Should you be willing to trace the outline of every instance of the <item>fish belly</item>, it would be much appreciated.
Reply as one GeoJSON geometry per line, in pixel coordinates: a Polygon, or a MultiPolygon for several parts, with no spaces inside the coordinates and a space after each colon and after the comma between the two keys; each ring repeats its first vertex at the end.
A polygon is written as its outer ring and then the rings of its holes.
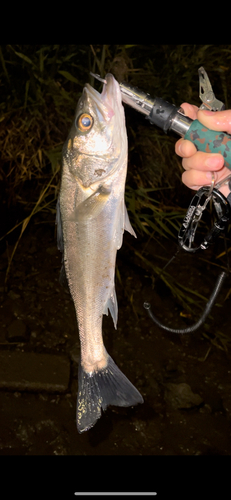
{"type": "Polygon", "coordinates": [[[85,371],[89,373],[105,367],[107,363],[107,355],[104,347],[102,335],[102,319],[103,315],[114,289],[114,280],[116,253],[117,251],[113,244],[108,226],[108,222],[106,214],[91,222],[69,223],[66,233],[68,243],[65,250],[64,255],[65,267],[68,281],[76,312],[81,346],[81,364],[85,371]]]}

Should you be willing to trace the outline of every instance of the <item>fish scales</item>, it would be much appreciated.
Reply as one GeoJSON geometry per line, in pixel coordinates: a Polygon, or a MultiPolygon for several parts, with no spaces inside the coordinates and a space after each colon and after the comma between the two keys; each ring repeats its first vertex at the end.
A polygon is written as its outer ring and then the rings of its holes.
{"type": "Polygon", "coordinates": [[[109,309],[116,329],[118,311],[114,280],[117,249],[121,248],[124,229],[135,235],[129,221],[124,201],[124,195],[127,167],[127,138],[124,113],[119,85],[112,75],[108,74],[101,95],[87,83],[84,89],[76,110],[76,116],[63,150],[63,162],[60,195],[57,206],[57,222],[58,246],[63,252],[63,260],[67,279],[75,308],[80,339],[81,355],[79,366],[77,408],[77,428],[80,433],[92,427],[101,415],[101,409],[106,409],[107,405],[128,406],[143,402],[143,398],[137,390],[118,368],[106,350],[103,342],[102,327],[103,314],[108,314],[109,309]]]}

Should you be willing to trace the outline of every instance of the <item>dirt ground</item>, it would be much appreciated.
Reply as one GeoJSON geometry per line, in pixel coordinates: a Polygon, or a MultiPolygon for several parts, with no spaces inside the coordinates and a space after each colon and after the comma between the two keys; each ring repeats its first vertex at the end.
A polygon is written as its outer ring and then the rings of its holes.
{"type": "MultiPolygon", "coordinates": [[[[125,233],[124,244],[118,254],[117,263],[122,282],[115,280],[119,309],[118,329],[114,330],[112,319],[104,316],[103,329],[106,348],[117,364],[143,395],[145,404],[132,408],[109,407],[92,430],[79,435],[75,423],[79,343],[74,308],[70,294],[58,284],[61,254],[56,247],[54,220],[44,214],[34,218],[22,238],[14,258],[7,292],[2,291],[7,261],[7,251],[1,255],[1,310],[0,349],[44,353],[64,353],[70,358],[71,374],[68,390],[64,394],[54,393],[13,392],[5,390],[0,391],[0,455],[153,455],[157,456],[176,455],[229,455],[231,451],[231,358],[230,351],[221,350],[202,334],[217,331],[230,336],[229,318],[230,298],[221,307],[214,307],[211,318],[207,321],[207,329],[203,326],[194,334],[182,336],[169,333],[159,329],[150,319],[143,307],[143,301],[151,301],[153,312],[163,321],[174,327],[178,325],[187,326],[191,320],[180,317],[180,308],[165,287],[159,286],[152,290],[150,276],[140,267],[131,250],[131,245],[141,251],[142,243],[125,233]],[[10,328],[16,317],[21,319],[24,328],[21,338],[9,337],[10,328]]],[[[208,272],[204,263],[197,259],[192,260],[184,253],[169,270],[178,279],[209,297],[218,270],[208,272]]],[[[217,301],[221,304],[230,286],[231,281],[227,281],[217,301]]],[[[166,248],[166,256],[170,256],[175,248],[174,243],[172,248],[166,248]]],[[[153,247],[153,260],[160,252],[160,248],[153,247]]]]}

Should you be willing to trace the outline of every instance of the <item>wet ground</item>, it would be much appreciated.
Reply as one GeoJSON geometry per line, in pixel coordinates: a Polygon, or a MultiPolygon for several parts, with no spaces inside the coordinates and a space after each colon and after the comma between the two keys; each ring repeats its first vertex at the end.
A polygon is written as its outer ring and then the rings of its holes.
{"type": "MultiPolygon", "coordinates": [[[[76,429],[75,419],[79,346],[74,307],[70,295],[58,284],[61,254],[56,250],[55,232],[52,218],[43,214],[31,221],[19,244],[12,266],[7,292],[2,291],[7,261],[7,251],[1,255],[1,307],[0,352],[6,354],[10,351],[44,353],[65,355],[70,363],[70,377],[67,389],[63,392],[11,390],[0,390],[0,455],[122,455],[144,456],[227,455],[231,454],[231,351],[219,349],[213,342],[218,331],[217,345],[222,334],[231,338],[229,314],[230,310],[230,299],[226,300],[222,308],[216,306],[206,326],[191,335],[174,335],[159,329],[150,319],[143,307],[143,302],[148,299],[159,318],[171,326],[187,326],[193,320],[180,317],[180,308],[166,288],[158,285],[156,290],[152,290],[150,278],[133,254],[131,245],[141,251],[141,242],[126,234],[124,246],[118,253],[117,261],[121,282],[117,276],[116,285],[119,308],[118,327],[115,331],[110,317],[104,317],[103,329],[106,348],[117,364],[143,395],[145,403],[134,408],[109,407],[92,430],[79,435],[76,429]],[[17,331],[15,319],[20,320],[21,330],[17,331]]],[[[208,271],[205,262],[184,255],[168,270],[179,280],[209,297],[218,269],[208,271]]],[[[217,302],[221,304],[231,284],[228,280],[217,302]]],[[[153,261],[162,252],[156,243],[153,247],[153,261]]],[[[176,247],[167,244],[166,257],[171,256],[176,247]]],[[[8,252],[12,251],[13,245],[8,247],[8,252]]]]}

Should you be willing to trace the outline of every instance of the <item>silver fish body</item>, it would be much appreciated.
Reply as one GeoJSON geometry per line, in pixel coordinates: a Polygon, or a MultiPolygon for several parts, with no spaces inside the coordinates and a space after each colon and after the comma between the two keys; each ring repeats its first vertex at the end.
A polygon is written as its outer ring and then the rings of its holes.
{"type": "Polygon", "coordinates": [[[119,84],[112,75],[108,74],[101,95],[87,83],[77,106],[76,116],[63,150],[63,163],[60,194],[57,208],[58,246],[63,251],[65,271],[76,312],[81,348],[81,360],[79,364],[78,396],[77,401],[77,428],[80,433],[93,426],[101,415],[101,408],[105,409],[108,405],[129,406],[143,402],[142,396],[119,369],[105,349],[102,334],[102,324],[103,314],[107,314],[109,309],[116,329],[118,310],[114,283],[115,265],[117,251],[122,245],[123,233],[125,229],[135,235],[129,221],[124,201],[124,194],[127,166],[127,134],[119,84]]]}

